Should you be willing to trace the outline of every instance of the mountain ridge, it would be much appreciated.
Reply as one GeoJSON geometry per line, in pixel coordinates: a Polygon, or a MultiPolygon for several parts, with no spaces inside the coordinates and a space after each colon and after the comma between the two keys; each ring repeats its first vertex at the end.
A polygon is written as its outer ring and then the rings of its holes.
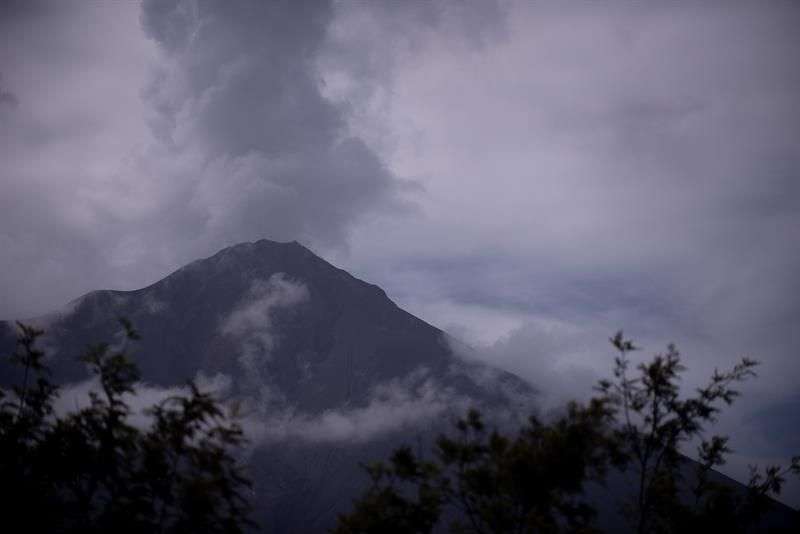
{"type": "MultiPolygon", "coordinates": [[[[328,262],[296,241],[283,243],[264,239],[227,247],[210,256],[189,263],[148,286],[132,290],[94,290],[72,301],[65,309],[33,320],[47,329],[47,343],[59,356],[52,359],[57,375],[72,381],[81,379],[81,368],[63,355],[80,353],[86,342],[113,338],[118,328],[116,317],[123,316],[131,320],[144,336],[136,356],[145,379],[159,385],[177,384],[201,371],[241,376],[231,363],[249,349],[258,353],[267,375],[278,379],[280,389],[294,388],[303,377],[293,365],[328,373],[316,396],[306,391],[305,400],[296,398],[298,405],[316,409],[343,403],[342,389],[362,401],[371,385],[409,374],[422,365],[441,377],[448,375],[448,368],[460,361],[453,352],[443,331],[398,307],[379,286],[359,279],[328,262]],[[343,385],[332,375],[349,367],[354,384],[343,385]],[[234,318],[245,324],[230,326],[234,318]],[[236,341],[252,345],[244,350],[236,341]],[[277,333],[273,340],[270,329],[277,333]]],[[[523,380],[501,371],[506,380],[516,381],[515,388],[524,390],[523,380]]],[[[12,328],[6,322],[6,334],[0,343],[7,351],[12,328]]],[[[481,365],[475,362],[462,362],[465,367],[481,365]]],[[[471,388],[470,394],[475,394],[479,388],[471,388]]]]}
{"type": "MultiPolygon", "coordinates": [[[[299,243],[261,240],[235,245],[181,267],[153,284],[132,291],[96,290],[72,301],[65,310],[36,320],[47,332],[43,344],[56,382],[79,383],[87,379],[85,368],[74,359],[90,343],[115,340],[120,330],[117,317],[128,317],[143,337],[132,356],[149,387],[169,388],[199,376],[223,378],[230,386],[227,395],[245,400],[252,446],[248,462],[255,482],[256,519],[271,532],[314,532],[326,530],[368,482],[359,464],[383,457],[406,440],[429,443],[442,429],[442,420],[453,420],[471,405],[506,416],[522,413],[533,397],[533,389],[519,377],[481,363],[462,360],[453,351],[444,332],[402,309],[378,286],[359,279],[324,260],[299,243]]],[[[0,323],[0,353],[12,353],[16,331],[11,323],[0,323]]],[[[0,384],[14,383],[16,371],[6,363],[0,364],[0,384]]]]}

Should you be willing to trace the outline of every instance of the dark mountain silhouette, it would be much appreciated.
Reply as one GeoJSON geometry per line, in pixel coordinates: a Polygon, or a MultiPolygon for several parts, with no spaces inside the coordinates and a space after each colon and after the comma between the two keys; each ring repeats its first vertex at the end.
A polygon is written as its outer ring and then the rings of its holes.
{"type": "MultiPolygon", "coordinates": [[[[534,391],[514,375],[455,357],[443,332],[397,307],[379,287],[360,280],[326,262],[296,242],[282,243],[265,240],[230,247],[208,258],[192,262],[151,286],[133,291],[95,290],[73,301],[61,311],[30,321],[46,330],[44,343],[56,381],[77,382],[87,379],[85,369],[75,358],[90,343],[115,339],[120,330],[118,317],[128,317],[143,337],[134,348],[134,358],[148,384],[162,387],[179,385],[198,375],[227,377],[231,385],[230,396],[244,399],[249,420],[260,424],[250,463],[256,479],[256,498],[259,520],[276,531],[309,531],[330,525],[337,511],[344,509],[366,481],[358,463],[382,457],[401,441],[421,442],[443,429],[470,404],[507,415],[522,414],[534,391]]],[[[0,323],[0,353],[12,352],[16,333],[12,322],[0,323]]],[[[0,368],[0,382],[6,385],[17,377],[5,361],[0,368]]]]}
{"type": "MultiPolygon", "coordinates": [[[[224,395],[242,400],[245,425],[254,441],[247,456],[254,482],[255,517],[268,532],[321,532],[332,526],[336,513],[346,510],[368,480],[358,464],[383,458],[400,443],[411,443],[425,451],[433,435],[451,429],[450,422],[472,405],[494,416],[494,420],[514,422],[527,415],[535,399],[534,390],[517,376],[456,356],[445,333],[397,307],[379,287],[360,280],[326,262],[296,242],[280,243],[264,240],[229,247],[208,258],[191,263],[156,283],[135,291],[95,290],[72,302],[61,311],[31,321],[47,330],[44,343],[55,381],[76,383],[86,379],[86,369],[74,359],[90,343],[114,339],[120,331],[118,317],[127,317],[143,335],[133,354],[147,384],[171,388],[197,376],[222,378],[229,386],[224,395]]],[[[590,488],[600,508],[602,525],[615,531],[622,527],[615,502],[629,484],[624,474],[612,475],[608,489],[590,488]]],[[[0,322],[0,354],[12,352],[16,336],[13,322],[0,322]]],[[[14,382],[16,371],[3,362],[0,366],[0,385],[14,382]]]]}
{"type": "MultiPolygon", "coordinates": [[[[489,367],[466,363],[454,358],[443,332],[397,307],[378,286],[368,284],[329,264],[296,242],[282,243],[265,240],[229,247],[208,258],[192,262],[151,286],[133,291],[95,290],[73,301],[63,311],[32,320],[47,329],[46,344],[56,353],[51,363],[59,379],[82,380],[85,372],[72,356],[78,354],[88,342],[111,339],[119,330],[118,317],[128,317],[144,337],[136,349],[137,362],[147,382],[162,385],[180,384],[200,371],[210,374],[222,372],[235,378],[236,385],[253,377],[243,375],[242,352],[251,352],[260,374],[300,409],[318,411],[344,404],[359,404],[375,384],[409,374],[422,366],[434,376],[443,377],[460,392],[478,398],[514,393],[524,395],[532,391],[523,381],[508,373],[493,372],[502,388],[488,389],[465,377],[469,369],[486,373],[489,367]],[[230,326],[238,310],[243,324],[230,326]],[[300,295],[286,295],[297,289],[300,295]]],[[[1,348],[8,352],[15,335],[12,323],[1,323],[1,348]]]]}

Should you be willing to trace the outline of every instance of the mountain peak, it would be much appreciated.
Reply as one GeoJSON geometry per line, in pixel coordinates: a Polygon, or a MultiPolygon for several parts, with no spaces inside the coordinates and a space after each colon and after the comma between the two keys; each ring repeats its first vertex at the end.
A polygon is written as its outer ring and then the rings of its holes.
{"type": "MultiPolygon", "coordinates": [[[[442,331],[399,308],[380,287],[363,281],[330,264],[297,242],[278,242],[265,239],[230,246],[209,257],[192,262],[150,286],[132,291],[95,291],[78,300],[55,321],[50,321],[51,338],[62,354],[78,354],[86,343],[111,338],[118,329],[117,317],[129,318],[144,338],[138,345],[137,360],[146,381],[166,385],[181,383],[199,372],[231,376],[237,386],[267,388],[288,404],[313,412],[344,404],[364,402],[376,384],[408,376],[422,369],[444,381],[451,380],[452,369],[463,364],[456,359],[442,331]]],[[[55,361],[56,369],[71,380],[80,379],[85,369],[69,359],[55,361]]],[[[460,388],[480,397],[480,387],[463,382],[460,388]]]]}
{"type": "Polygon", "coordinates": [[[257,270],[262,274],[271,268],[291,264],[296,267],[305,262],[311,262],[320,266],[325,265],[332,269],[336,268],[296,241],[281,242],[264,239],[251,242],[244,242],[229,246],[218,251],[210,256],[193,261],[175,271],[160,281],[144,289],[148,289],[169,281],[187,276],[191,273],[195,275],[206,276],[211,276],[236,273],[248,273],[255,274],[257,270]]]}
{"type": "Polygon", "coordinates": [[[284,242],[271,240],[264,238],[250,242],[242,242],[226,247],[209,257],[197,261],[202,261],[217,257],[235,254],[269,254],[299,252],[309,253],[316,256],[316,255],[297,241],[290,241],[284,242]]]}
{"type": "MultiPolygon", "coordinates": [[[[308,502],[291,493],[308,485],[299,474],[316,461],[333,463],[349,486],[322,481],[309,485],[331,493],[319,496],[318,518],[325,518],[341,501],[348,504],[356,487],[358,461],[377,456],[376,443],[392,444],[390,436],[402,436],[405,430],[438,427],[440,419],[463,410],[468,403],[506,410],[518,406],[518,399],[531,392],[530,387],[512,375],[479,364],[460,361],[440,330],[402,310],[377,286],[358,279],[321,258],[295,241],[283,243],[264,239],[228,247],[207,258],[194,261],[152,285],[133,291],[95,291],[76,301],[64,312],[47,318],[45,345],[51,358],[47,361],[58,382],[79,382],[87,379],[85,366],[74,359],[88,344],[117,339],[119,316],[130,320],[143,338],[133,346],[133,358],[149,386],[171,388],[190,379],[211,378],[230,385],[227,393],[243,401],[270,439],[293,439],[291,447],[276,445],[260,452],[259,468],[279,470],[263,476],[264,487],[291,487],[289,502],[308,502]],[[362,458],[353,454],[373,450],[362,458]],[[363,442],[364,449],[348,447],[363,442]],[[332,444],[338,452],[331,456],[332,444]]],[[[0,352],[11,353],[15,347],[14,327],[0,322],[0,352]]],[[[9,367],[0,367],[0,381],[13,382],[15,374],[9,367]]],[[[310,531],[300,527],[278,531],[310,531]]],[[[297,517],[306,521],[307,512],[297,517]]],[[[283,504],[269,509],[283,510],[283,504]]]]}

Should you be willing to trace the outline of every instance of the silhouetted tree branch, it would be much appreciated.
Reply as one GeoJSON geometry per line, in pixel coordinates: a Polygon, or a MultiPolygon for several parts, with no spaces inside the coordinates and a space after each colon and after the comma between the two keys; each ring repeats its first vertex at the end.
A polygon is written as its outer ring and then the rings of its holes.
{"type": "Polygon", "coordinates": [[[92,345],[80,358],[97,379],[101,390],[89,392],[89,406],[65,415],[55,413],[53,406],[60,388],[49,381],[43,352],[35,347],[43,331],[20,324],[17,348],[11,360],[24,368],[23,381],[10,392],[0,389],[0,495],[6,523],[24,526],[31,532],[70,532],[173,533],[198,532],[239,533],[252,524],[248,519],[249,509],[246,493],[250,484],[233,454],[245,442],[240,426],[226,415],[218,401],[189,382],[189,394],[170,397],[147,410],[151,423],[143,430],[128,422],[132,412],[125,395],[134,395],[140,373],[126,353],[128,342],[140,338],[129,321],[121,320],[126,340],[119,349],[106,344],[92,345]]]}
{"type": "Polygon", "coordinates": [[[441,436],[434,447],[434,461],[423,462],[407,448],[397,449],[387,464],[379,463],[369,466],[372,485],[349,514],[339,516],[337,534],[381,532],[433,532],[446,517],[451,531],[477,533],[592,532],[595,510],[582,498],[586,481],[603,481],[609,468],[634,469],[637,481],[632,501],[625,504],[634,532],[683,532],[701,527],[714,531],[743,532],[757,524],[772,502],[768,496],[779,494],[787,473],[800,474],[800,457],[793,458],[789,467],[768,466],[763,474],[755,469],[745,492],[733,493],[731,486],[712,482],[711,471],[724,463],[729,450],[727,436],[704,437],[705,427],[714,423],[723,406],[729,406],[740,394],[733,386],[755,375],[756,361],[744,358],[727,372],[715,371],[707,384],[688,397],[681,396],[679,380],[685,370],[675,345],[632,370],[628,354],[638,348],[620,332],[609,340],[616,350],[612,378],[598,382],[597,394],[586,406],[570,402],[564,415],[546,423],[533,416],[517,434],[508,435],[488,430],[480,414],[474,410],[456,424],[455,433],[441,436]],[[683,480],[681,467],[689,462],[681,453],[681,447],[699,438],[697,470],[692,481],[683,480]]]}

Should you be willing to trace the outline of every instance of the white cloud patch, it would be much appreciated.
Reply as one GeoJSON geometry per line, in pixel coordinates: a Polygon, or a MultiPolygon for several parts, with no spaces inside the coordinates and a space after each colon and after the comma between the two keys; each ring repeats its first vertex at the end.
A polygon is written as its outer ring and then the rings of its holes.
{"type": "MultiPolygon", "coordinates": [[[[451,342],[450,346],[456,355],[468,361],[477,361],[503,369],[522,377],[536,389],[536,404],[539,409],[548,410],[556,408],[571,400],[587,400],[593,393],[593,388],[598,378],[610,372],[610,348],[605,341],[609,336],[601,334],[592,329],[546,318],[529,318],[525,323],[492,343],[470,346],[451,342]]],[[[474,377],[477,383],[491,382],[494,378],[491,371],[486,370],[474,377]]]]}
{"type": "Polygon", "coordinates": [[[372,390],[366,405],[358,407],[343,407],[327,410],[317,415],[296,412],[291,409],[248,416],[245,427],[252,440],[257,443],[271,443],[299,439],[304,441],[320,443],[331,442],[363,442],[410,427],[417,427],[444,415],[456,416],[461,415],[469,404],[469,400],[457,394],[434,379],[426,368],[420,368],[406,376],[376,385],[372,390]]]}
{"type": "Polygon", "coordinates": [[[273,330],[273,316],[276,311],[292,307],[309,300],[309,291],[303,283],[289,279],[284,273],[274,273],[267,281],[258,279],[253,281],[248,292],[239,304],[221,323],[220,330],[223,334],[236,338],[240,345],[240,352],[238,360],[246,376],[261,379],[261,365],[269,360],[271,352],[279,342],[273,330]]]}
{"type": "MultiPolygon", "coordinates": [[[[195,377],[195,383],[201,391],[212,393],[224,404],[238,407],[239,420],[252,447],[295,440],[317,443],[361,443],[408,428],[417,428],[444,416],[451,420],[461,416],[470,404],[470,399],[459,395],[432,377],[428,369],[420,368],[408,375],[376,385],[372,390],[364,406],[352,407],[345,406],[313,414],[298,411],[293,408],[273,402],[264,402],[263,396],[253,397],[231,397],[232,378],[221,373],[209,377],[201,373],[195,377]]],[[[135,393],[123,395],[123,399],[131,409],[130,424],[145,429],[152,419],[144,413],[146,409],[171,397],[189,395],[188,389],[184,386],[159,387],[139,382],[135,387],[135,393]]],[[[61,388],[54,406],[57,414],[62,415],[90,406],[90,392],[102,393],[98,380],[94,378],[75,384],[69,384],[61,388]]]]}
{"type": "MultiPolygon", "coordinates": [[[[129,423],[141,429],[147,428],[151,422],[151,417],[144,413],[147,409],[172,397],[190,395],[189,389],[185,386],[160,387],[145,383],[137,383],[134,387],[134,393],[122,395],[122,400],[130,407],[129,423]]],[[[64,385],[59,390],[54,403],[55,414],[62,416],[91,406],[90,393],[94,392],[102,397],[103,393],[98,379],[95,377],[78,383],[64,385]]],[[[229,376],[218,373],[210,376],[201,372],[196,375],[194,382],[200,391],[210,393],[219,398],[225,398],[229,392],[233,381],[229,376]]]]}

